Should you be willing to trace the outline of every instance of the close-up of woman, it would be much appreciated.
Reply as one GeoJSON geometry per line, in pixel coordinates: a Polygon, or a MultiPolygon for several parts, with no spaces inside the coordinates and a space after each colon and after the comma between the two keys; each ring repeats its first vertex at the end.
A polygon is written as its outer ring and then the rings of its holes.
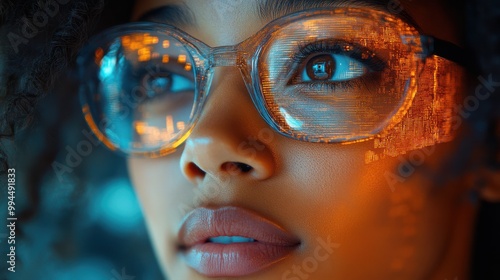
{"type": "MultiPolygon", "coordinates": [[[[25,45],[52,45],[53,50],[41,54],[29,53],[50,67],[3,69],[4,137],[33,129],[26,120],[33,119],[35,109],[57,105],[39,102],[55,88],[66,88],[63,100],[78,100],[81,105],[80,118],[86,120],[91,140],[107,148],[125,168],[140,205],[153,251],[164,279],[499,279],[500,244],[498,206],[500,199],[500,118],[498,33],[499,7],[490,1],[372,0],[145,0],[126,3],[71,3],[39,4],[54,21],[35,42],[7,30],[2,60],[8,65],[28,60],[12,54],[25,45]],[[65,16],[80,24],[66,33],[57,32],[57,18],[65,16]],[[55,17],[48,12],[53,6],[59,6],[55,17]]],[[[85,173],[76,171],[75,158],[96,158],[84,144],[64,149],[64,139],[52,146],[54,156],[30,161],[40,181],[44,181],[44,173],[75,176],[79,182],[86,180],[85,173]],[[58,153],[67,158],[65,165],[56,160],[58,153]]],[[[3,22],[17,22],[8,13],[24,14],[14,3],[4,5],[3,22]]],[[[5,143],[4,168],[20,161],[5,143]]],[[[43,32],[36,14],[32,22],[19,30],[43,32]]],[[[115,168],[101,157],[89,170],[115,168]]],[[[36,185],[32,176],[27,184],[36,185]]],[[[140,249],[130,253],[139,257],[140,249]]]]}

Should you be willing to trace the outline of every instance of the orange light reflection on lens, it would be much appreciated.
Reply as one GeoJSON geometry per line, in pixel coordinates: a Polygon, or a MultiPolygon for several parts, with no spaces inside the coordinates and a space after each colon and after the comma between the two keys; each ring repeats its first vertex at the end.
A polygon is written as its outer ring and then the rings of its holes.
{"type": "Polygon", "coordinates": [[[165,118],[165,128],[163,129],[155,126],[151,126],[146,122],[141,121],[137,121],[134,123],[134,127],[137,134],[141,135],[141,141],[148,145],[157,145],[162,142],[165,143],[169,142],[175,138],[177,132],[182,131],[185,127],[185,122],[181,121],[178,122],[174,125],[173,117],[170,115],[165,118]]]}
{"type": "Polygon", "coordinates": [[[179,55],[178,58],[178,63],[185,63],[186,61],[186,55],[179,55]]]}
{"type": "Polygon", "coordinates": [[[101,62],[104,55],[104,50],[102,48],[98,48],[95,52],[95,62],[97,65],[101,65],[101,62]]]}
{"type": "Polygon", "coordinates": [[[170,46],[170,41],[168,40],[164,40],[162,43],[163,48],[169,48],[170,46]]]}
{"type": "Polygon", "coordinates": [[[166,54],[162,56],[162,63],[168,63],[169,61],[169,55],[166,54]]]}
{"type": "Polygon", "coordinates": [[[88,105],[84,105],[82,109],[84,116],[85,119],[95,136],[111,150],[116,150],[116,148],[100,131],[98,127],[95,123],[91,115],[90,110],[88,105]]]}

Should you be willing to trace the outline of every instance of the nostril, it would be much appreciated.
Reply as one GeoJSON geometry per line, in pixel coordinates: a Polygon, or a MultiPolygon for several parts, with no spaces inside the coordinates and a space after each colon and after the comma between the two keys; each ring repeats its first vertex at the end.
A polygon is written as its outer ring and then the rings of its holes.
{"type": "Polygon", "coordinates": [[[191,162],[187,165],[186,170],[186,175],[191,178],[198,178],[196,177],[204,178],[205,174],[205,172],[194,163],[192,162],[191,162]]]}
{"type": "Polygon", "coordinates": [[[223,164],[222,167],[223,170],[233,174],[234,173],[247,173],[253,169],[253,167],[247,164],[239,162],[227,162],[223,164]]]}
{"type": "Polygon", "coordinates": [[[253,168],[252,166],[242,163],[236,163],[236,165],[242,172],[246,173],[252,170],[253,168]]]}

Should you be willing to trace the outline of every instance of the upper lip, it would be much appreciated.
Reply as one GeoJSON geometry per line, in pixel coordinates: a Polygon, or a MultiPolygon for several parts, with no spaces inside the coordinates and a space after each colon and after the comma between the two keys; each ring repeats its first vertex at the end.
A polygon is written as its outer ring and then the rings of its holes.
{"type": "Polygon", "coordinates": [[[294,246],[299,244],[300,240],[289,233],[279,225],[251,211],[235,206],[226,206],[217,209],[203,208],[197,208],[190,212],[185,219],[180,229],[178,236],[180,247],[184,249],[207,242],[208,238],[220,236],[240,236],[254,239],[255,241],[278,246],[294,246]]]}

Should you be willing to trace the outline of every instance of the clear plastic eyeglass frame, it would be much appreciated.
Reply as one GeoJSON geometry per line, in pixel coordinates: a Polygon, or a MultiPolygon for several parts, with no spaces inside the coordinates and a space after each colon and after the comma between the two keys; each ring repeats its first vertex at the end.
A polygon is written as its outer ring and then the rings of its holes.
{"type": "MultiPolygon", "coordinates": [[[[240,71],[252,100],[263,119],[276,131],[283,135],[300,141],[345,144],[369,140],[398,123],[410,107],[417,90],[417,79],[427,58],[441,52],[443,57],[450,59],[448,49],[456,48],[448,43],[423,35],[414,27],[397,17],[386,12],[367,8],[342,8],[333,10],[315,9],[292,14],[272,21],[251,37],[234,46],[211,47],[175,27],[163,24],[139,22],[114,27],[94,37],[80,54],[78,61],[81,78],[81,95],[85,119],[95,134],[108,148],[119,151],[129,156],[159,157],[171,153],[189,137],[209,97],[211,81],[216,67],[237,67],[240,71]],[[116,112],[124,108],[116,96],[120,86],[127,82],[120,63],[123,59],[135,68],[143,61],[150,62],[155,59],[164,63],[176,58],[189,73],[188,77],[193,80],[192,105],[176,133],[171,127],[168,135],[159,130],[152,130],[157,140],[144,145],[140,134],[148,127],[141,121],[147,109],[139,113],[130,111],[135,108],[128,107],[129,112],[120,118],[116,112]],[[329,80],[320,85],[319,80],[312,81],[305,70],[298,74],[318,53],[336,55],[337,63],[332,69],[346,68],[337,81],[329,80]],[[130,37],[141,35],[142,44],[130,48],[130,37]],[[128,48],[137,55],[117,54],[128,48]],[[173,45],[177,45],[177,51],[165,51],[173,45]],[[109,71],[103,65],[111,66],[109,71]],[[351,82],[357,79],[362,82],[351,82]],[[367,75],[369,79],[362,80],[367,75]]],[[[312,65],[315,71],[332,62],[331,57],[312,65]]]]}

